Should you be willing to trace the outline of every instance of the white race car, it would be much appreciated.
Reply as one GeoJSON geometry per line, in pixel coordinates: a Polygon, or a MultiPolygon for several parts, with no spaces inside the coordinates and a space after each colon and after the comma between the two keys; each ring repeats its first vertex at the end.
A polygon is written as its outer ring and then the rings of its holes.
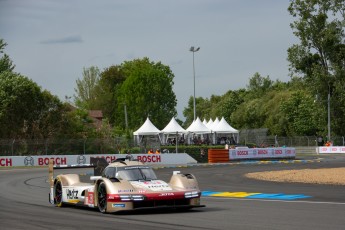
{"type": "Polygon", "coordinates": [[[100,168],[98,163],[87,166],[53,166],[52,161],[49,166],[50,188],[49,199],[51,203],[58,207],[68,204],[81,205],[96,208],[103,213],[111,213],[121,211],[135,210],[149,208],[170,208],[187,209],[199,207],[204,207],[204,205],[200,205],[200,197],[201,195],[196,178],[191,174],[183,174],[178,171],[174,171],[169,182],[167,183],[157,178],[152,168],[140,162],[127,159],[121,159],[106,166],[99,176],[95,175],[95,171],[100,168]],[[62,170],[68,173],[54,176],[54,173],[62,170]],[[81,172],[75,173],[76,170],[81,172]]]}

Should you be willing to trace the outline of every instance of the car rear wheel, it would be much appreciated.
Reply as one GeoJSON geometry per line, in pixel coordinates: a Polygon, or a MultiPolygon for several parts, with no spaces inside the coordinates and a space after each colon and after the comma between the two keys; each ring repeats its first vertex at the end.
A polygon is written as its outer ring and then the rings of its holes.
{"type": "Polygon", "coordinates": [[[105,213],[107,208],[107,197],[106,186],[104,182],[101,182],[98,187],[97,191],[98,203],[98,207],[100,212],[105,213]]]}
{"type": "Polygon", "coordinates": [[[54,200],[55,206],[59,207],[63,206],[62,199],[62,184],[60,180],[59,180],[55,183],[54,188],[54,200]]]}

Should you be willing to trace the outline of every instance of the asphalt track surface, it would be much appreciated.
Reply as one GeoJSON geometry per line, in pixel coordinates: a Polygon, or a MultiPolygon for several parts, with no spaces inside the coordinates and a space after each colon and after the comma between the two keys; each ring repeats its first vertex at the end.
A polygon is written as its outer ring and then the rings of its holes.
{"type": "Polygon", "coordinates": [[[308,197],[290,200],[270,199],[257,199],[222,197],[202,196],[202,202],[206,207],[183,212],[169,211],[161,211],[139,212],[123,214],[102,214],[93,209],[76,207],[66,207],[58,208],[48,204],[48,195],[49,189],[47,181],[47,168],[19,169],[0,169],[0,229],[152,229],[250,229],[345,229],[345,186],[318,185],[291,183],[290,184],[258,181],[243,177],[244,173],[262,171],[313,168],[345,167],[345,155],[334,155],[332,156],[321,156],[322,160],[317,160],[315,156],[309,157],[308,161],[292,163],[261,163],[195,166],[178,168],[163,168],[155,169],[158,177],[165,180],[169,179],[172,171],[177,170],[187,173],[192,173],[197,177],[202,191],[233,192],[259,193],[270,194],[302,194],[308,197]]]}

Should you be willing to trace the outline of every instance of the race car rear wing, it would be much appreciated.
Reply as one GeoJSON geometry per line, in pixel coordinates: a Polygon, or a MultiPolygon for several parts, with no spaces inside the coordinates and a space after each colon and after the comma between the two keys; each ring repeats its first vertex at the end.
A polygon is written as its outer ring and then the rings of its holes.
{"type": "Polygon", "coordinates": [[[90,176],[101,176],[104,169],[108,164],[107,161],[103,158],[97,158],[91,157],[90,160],[90,164],[86,164],[66,165],[54,165],[54,161],[51,159],[49,162],[49,182],[51,189],[54,185],[54,179],[56,175],[63,174],[79,174],[81,181],[88,181],[90,180],[90,176]]]}

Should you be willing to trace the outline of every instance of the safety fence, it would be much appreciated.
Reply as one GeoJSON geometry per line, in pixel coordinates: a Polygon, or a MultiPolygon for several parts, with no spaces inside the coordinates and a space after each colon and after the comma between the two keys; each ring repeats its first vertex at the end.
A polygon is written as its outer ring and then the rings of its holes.
{"type": "Polygon", "coordinates": [[[134,145],[133,141],[129,141],[124,138],[114,138],[110,139],[53,139],[55,140],[47,139],[22,139],[18,140],[14,139],[0,139],[0,156],[16,156],[39,155],[51,155],[74,154],[78,154],[76,155],[85,154],[114,154],[125,153],[127,149],[133,147],[134,145]]]}
{"type": "MultiPolygon", "coordinates": [[[[317,146],[321,145],[318,142],[318,137],[316,136],[301,136],[291,137],[269,136],[254,136],[256,137],[252,137],[248,138],[244,137],[240,140],[246,145],[250,144],[254,144],[259,147],[266,147],[273,146],[277,147],[282,146],[288,146],[292,147],[301,146],[310,147],[317,146]]],[[[342,136],[343,137],[335,136],[337,137],[332,137],[332,141],[333,145],[338,146],[344,146],[345,144],[344,137],[342,136]]],[[[324,140],[323,138],[324,143],[326,142],[325,138],[324,140]]]]}
{"type": "MultiPolygon", "coordinates": [[[[132,153],[143,153],[147,152],[146,149],[151,144],[141,145],[136,145],[134,141],[123,138],[111,138],[107,139],[53,139],[55,140],[47,139],[36,139],[32,140],[24,139],[19,140],[13,139],[0,139],[0,156],[17,156],[40,155],[55,155],[74,154],[78,155],[85,154],[112,154],[127,153],[127,149],[133,151],[132,153]]],[[[251,147],[254,145],[257,147],[304,147],[314,147],[318,146],[317,137],[313,136],[287,137],[269,136],[262,135],[264,136],[241,137],[239,145],[247,145],[251,147]]],[[[333,137],[332,140],[334,146],[345,146],[344,141],[344,137],[333,137]]],[[[157,145],[157,148],[161,148],[162,150],[167,147],[157,145]]],[[[187,146],[187,144],[179,145],[179,147],[187,146]]],[[[212,148],[211,144],[208,148],[212,148]]]]}

